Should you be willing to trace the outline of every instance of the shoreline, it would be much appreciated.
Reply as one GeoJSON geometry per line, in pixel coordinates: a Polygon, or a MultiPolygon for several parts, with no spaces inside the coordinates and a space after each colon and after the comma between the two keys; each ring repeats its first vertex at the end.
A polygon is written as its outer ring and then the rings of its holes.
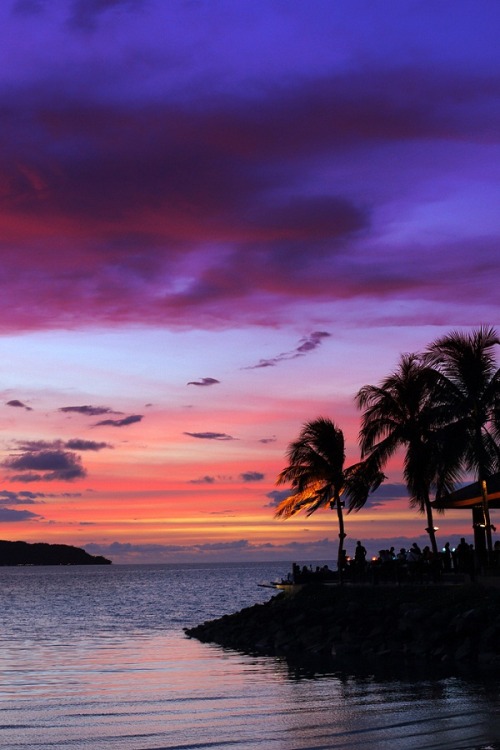
{"type": "Polygon", "coordinates": [[[500,592],[497,588],[476,584],[438,585],[362,585],[327,587],[312,584],[291,595],[279,594],[263,604],[258,604],[184,630],[186,636],[248,654],[286,658],[292,666],[308,665],[317,671],[345,670],[353,672],[399,671],[418,670],[421,676],[434,676],[438,671],[450,674],[492,674],[500,671],[500,592]]]}

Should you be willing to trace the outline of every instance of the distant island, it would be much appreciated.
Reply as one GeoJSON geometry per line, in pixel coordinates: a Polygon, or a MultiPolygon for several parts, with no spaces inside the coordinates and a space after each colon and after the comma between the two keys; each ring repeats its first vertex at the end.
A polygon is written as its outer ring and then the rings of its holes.
{"type": "Polygon", "coordinates": [[[28,543],[21,541],[0,541],[0,566],[30,566],[53,565],[109,565],[112,561],[102,556],[94,556],[79,548],[64,544],[28,543]]]}

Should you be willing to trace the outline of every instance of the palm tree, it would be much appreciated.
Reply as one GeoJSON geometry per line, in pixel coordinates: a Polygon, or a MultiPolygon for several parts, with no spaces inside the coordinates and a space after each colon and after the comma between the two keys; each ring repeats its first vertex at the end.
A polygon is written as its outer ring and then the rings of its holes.
{"type": "Polygon", "coordinates": [[[480,484],[483,496],[481,525],[485,527],[488,555],[492,553],[491,527],[487,496],[487,478],[500,470],[500,371],[495,360],[494,349],[500,342],[497,332],[493,327],[481,327],[469,333],[455,331],[435,341],[429,346],[426,356],[426,362],[441,374],[440,388],[446,420],[453,434],[456,458],[460,459],[465,470],[473,473],[480,484]]]}
{"type": "Polygon", "coordinates": [[[391,457],[403,446],[406,450],[404,461],[404,476],[410,499],[410,505],[426,516],[428,532],[433,552],[437,555],[437,547],[430,493],[433,486],[439,493],[446,489],[451,489],[453,480],[457,478],[459,468],[450,451],[445,427],[440,418],[438,391],[439,374],[423,364],[420,357],[415,354],[403,354],[400,359],[397,369],[377,386],[367,385],[360,389],[356,397],[357,405],[364,410],[360,435],[361,457],[371,457],[383,468],[391,457]]]}
{"type": "Polygon", "coordinates": [[[290,444],[287,451],[288,465],[278,476],[277,484],[291,483],[293,492],[279,504],[275,512],[276,517],[289,518],[304,509],[308,517],[321,507],[329,507],[337,511],[339,531],[338,565],[339,581],[342,577],[343,544],[345,537],[343,512],[344,498],[349,500],[348,512],[360,509],[366,501],[370,492],[375,490],[385,478],[374,462],[359,462],[345,469],[345,444],[343,431],[329,419],[321,417],[304,424],[298,439],[290,444]]]}

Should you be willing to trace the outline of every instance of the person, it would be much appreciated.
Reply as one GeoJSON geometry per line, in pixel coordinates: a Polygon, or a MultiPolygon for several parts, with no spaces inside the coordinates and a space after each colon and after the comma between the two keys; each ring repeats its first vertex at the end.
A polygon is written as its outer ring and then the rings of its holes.
{"type": "Polygon", "coordinates": [[[433,583],[437,583],[440,577],[441,561],[439,557],[435,556],[433,552],[427,544],[422,551],[422,569],[427,580],[431,580],[433,583]]]}
{"type": "Polygon", "coordinates": [[[493,558],[494,566],[498,568],[499,566],[500,568],[500,541],[496,540],[494,544],[493,553],[493,558]]]}
{"type": "Polygon", "coordinates": [[[346,571],[348,566],[348,562],[346,550],[342,550],[341,556],[340,559],[340,567],[342,572],[346,571]]]}
{"type": "Polygon", "coordinates": [[[476,555],[473,544],[470,544],[469,547],[469,570],[468,570],[470,577],[471,582],[475,582],[476,578],[476,555]]]}
{"type": "Polygon", "coordinates": [[[367,569],[367,564],[366,560],[367,552],[366,548],[362,544],[358,539],[356,545],[351,565],[354,579],[359,581],[363,580],[365,573],[367,569]]]}
{"type": "Polygon", "coordinates": [[[396,566],[396,578],[398,583],[406,582],[408,574],[407,551],[403,546],[397,554],[395,562],[396,566]]]}
{"type": "Polygon", "coordinates": [[[446,542],[444,546],[442,555],[444,572],[448,573],[451,571],[452,565],[452,553],[450,547],[450,542],[446,542]]]}
{"type": "Polygon", "coordinates": [[[458,571],[461,573],[470,573],[470,563],[471,553],[469,544],[466,541],[464,537],[462,537],[456,549],[457,563],[458,571]]]}
{"type": "Polygon", "coordinates": [[[408,567],[408,571],[411,582],[421,582],[422,578],[422,553],[417,543],[413,543],[406,555],[406,559],[408,567]]]}
{"type": "Polygon", "coordinates": [[[365,566],[367,552],[366,548],[362,545],[361,541],[358,540],[356,545],[354,557],[356,565],[359,569],[363,570],[365,566]]]}

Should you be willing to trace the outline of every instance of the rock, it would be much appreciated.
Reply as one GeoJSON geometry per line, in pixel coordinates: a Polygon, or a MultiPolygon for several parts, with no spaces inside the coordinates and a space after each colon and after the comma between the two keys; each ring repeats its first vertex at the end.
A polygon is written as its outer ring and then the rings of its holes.
{"type": "Polygon", "coordinates": [[[500,590],[478,586],[424,586],[383,586],[383,597],[381,586],[307,587],[294,596],[278,595],[263,605],[257,605],[186,631],[187,635],[246,652],[273,655],[279,654],[294,660],[316,656],[326,670],[340,662],[344,667],[355,669],[368,662],[383,668],[389,663],[402,667],[409,665],[427,668],[430,674],[438,664],[446,665],[448,673],[454,665],[471,664],[489,669],[500,661],[500,590]]]}
{"type": "Polygon", "coordinates": [[[472,643],[472,639],[469,637],[467,637],[456,650],[454,654],[455,661],[459,661],[471,660],[473,648],[472,643]]]}

